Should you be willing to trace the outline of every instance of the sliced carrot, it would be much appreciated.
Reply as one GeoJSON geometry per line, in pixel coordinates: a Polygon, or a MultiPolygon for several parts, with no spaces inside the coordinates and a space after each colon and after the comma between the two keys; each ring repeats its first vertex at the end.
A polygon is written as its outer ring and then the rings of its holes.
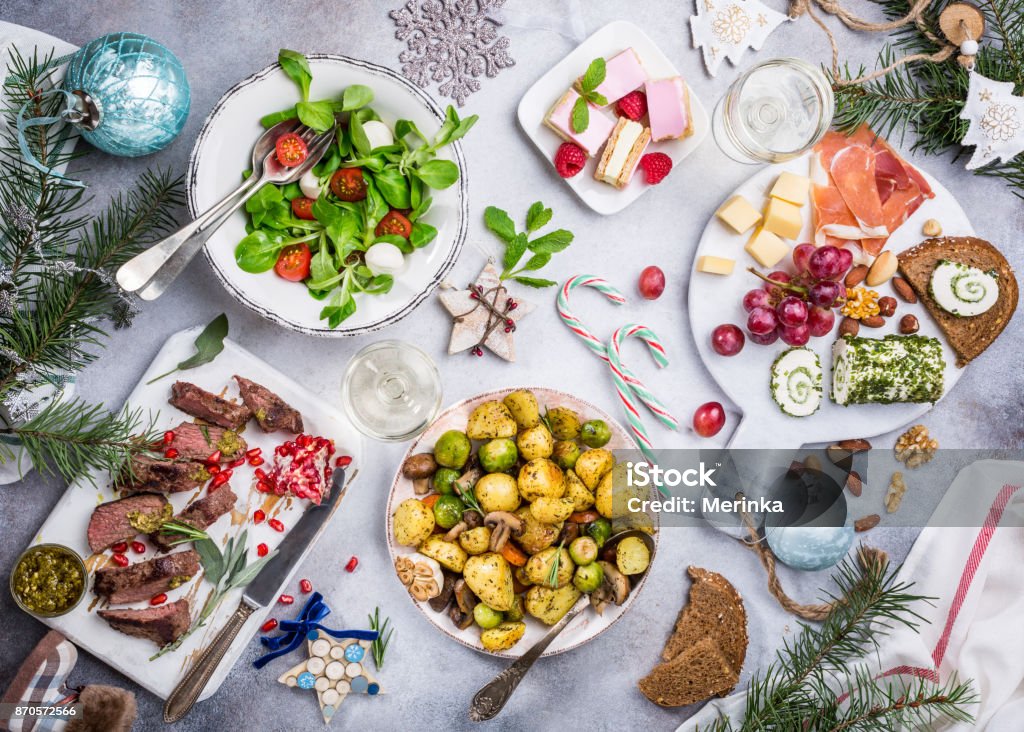
{"type": "Polygon", "coordinates": [[[526,554],[510,542],[506,542],[501,551],[501,555],[513,566],[524,566],[527,562],[528,558],[526,554]]]}
{"type": "Polygon", "coordinates": [[[597,511],[593,510],[585,510],[587,511],[574,512],[569,516],[568,521],[580,524],[588,524],[594,522],[600,517],[597,511]]]}
{"type": "Polygon", "coordinates": [[[440,494],[436,493],[432,493],[420,499],[427,507],[432,509],[434,505],[440,498],[440,494]]]}

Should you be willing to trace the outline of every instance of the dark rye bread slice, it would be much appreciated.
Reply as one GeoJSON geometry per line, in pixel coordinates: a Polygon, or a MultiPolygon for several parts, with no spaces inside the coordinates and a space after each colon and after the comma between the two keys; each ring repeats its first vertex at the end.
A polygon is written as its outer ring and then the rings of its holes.
{"type": "Polygon", "coordinates": [[[899,272],[905,278],[943,332],[949,344],[957,354],[957,365],[962,368],[991,345],[1010,321],[1018,303],[1018,284],[1012,269],[1003,255],[987,241],[973,237],[944,237],[926,240],[898,255],[899,272]],[[986,271],[994,270],[998,274],[999,288],[999,299],[993,307],[983,314],[970,317],[958,317],[942,309],[930,296],[929,285],[932,273],[939,261],[944,259],[957,262],[986,271]]]}
{"type": "Polygon", "coordinates": [[[736,686],[739,672],[732,668],[716,642],[710,637],[706,637],[681,652],[670,661],[660,663],[645,677],[638,684],[641,691],[652,702],[665,707],[680,707],[700,702],[715,694],[723,695],[736,686]]]}

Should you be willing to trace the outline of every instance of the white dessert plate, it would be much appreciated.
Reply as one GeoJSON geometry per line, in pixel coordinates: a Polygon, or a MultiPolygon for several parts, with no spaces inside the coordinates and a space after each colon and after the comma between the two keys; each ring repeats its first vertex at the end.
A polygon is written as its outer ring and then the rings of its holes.
{"type": "MultiPolygon", "coordinates": [[[[525,617],[526,629],[524,636],[510,650],[493,653],[484,650],[480,641],[480,629],[474,624],[462,631],[454,625],[446,612],[435,612],[427,602],[417,601],[408,597],[432,625],[450,638],[465,646],[484,653],[509,658],[518,658],[546,634],[550,627],[529,616],[525,617]]],[[[646,576],[633,588],[623,606],[611,605],[599,616],[591,609],[586,609],[561,632],[542,655],[549,656],[573,649],[593,639],[617,622],[631,607],[647,581],[646,576]]],[[[403,459],[418,453],[431,451],[437,439],[446,431],[452,429],[464,431],[470,414],[475,407],[488,400],[500,400],[514,389],[510,388],[482,394],[455,404],[445,410],[427,430],[412,443],[403,459]]],[[[564,392],[543,388],[521,387],[530,389],[543,407],[565,406],[576,410],[583,419],[602,419],[611,427],[612,437],[606,447],[610,450],[638,450],[636,444],[624,428],[599,408],[564,392]]],[[[392,564],[397,556],[414,553],[416,548],[398,545],[394,540],[392,516],[398,505],[406,499],[416,497],[412,481],[404,477],[398,469],[388,499],[386,521],[386,535],[392,564]]],[[[660,536],[655,532],[653,537],[656,545],[660,536]]]]}
{"type": "MultiPolygon", "coordinates": [[[[830,351],[842,316],[837,312],[837,327],[828,337],[812,338],[808,344],[818,355],[823,369],[821,409],[809,417],[797,418],[784,414],[772,399],[769,387],[771,363],[787,346],[780,340],[768,347],[747,340],[742,351],[733,357],[723,357],[712,350],[710,340],[713,329],[722,323],[734,323],[746,332],[747,315],[742,306],[742,296],[762,282],[745,270],[751,266],[764,271],[744,249],[751,232],[740,236],[713,215],[703,232],[695,255],[688,296],[690,323],[699,354],[716,382],[744,415],[728,446],[736,448],[798,448],[807,443],[821,443],[850,438],[866,438],[898,429],[928,412],[933,405],[927,403],[879,404],[840,406],[830,400],[832,356],[830,351]],[[696,263],[701,255],[718,255],[736,260],[734,272],[726,277],[696,271],[696,263]]],[[[952,194],[937,181],[918,167],[935,193],[890,237],[886,249],[897,254],[927,238],[921,234],[922,223],[932,217],[941,222],[945,236],[975,235],[969,219],[952,194]]],[[[954,353],[922,304],[910,305],[898,297],[889,282],[875,288],[881,295],[897,297],[897,311],[881,329],[861,328],[860,336],[878,337],[897,333],[900,317],[911,312],[918,317],[921,335],[937,337],[942,344],[945,363],[944,394],[948,394],[961,375],[954,353]]],[[[724,200],[739,193],[759,209],[779,174],[785,170],[807,177],[811,154],[787,162],[762,168],[724,200]]],[[[803,206],[804,228],[798,241],[811,241],[810,202],[803,206]]],[[[792,261],[787,257],[775,267],[792,269],[792,261]]]]}
{"type": "MultiPolygon", "coordinates": [[[[402,319],[423,302],[453,266],[461,250],[468,230],[467,168],[459,141],[438,151],[438,157],[452,160],[460,167],[460,181],[445,190],[432,190],[433,206],[423,219],[439,230],[433,243],[407,256],[407,269],[396,278],[391,292],[380,295],[357,295],[357,311],[334,330],[318,317],[325,303],[310,297],[305,288],[275,276],[272,272],[252,274],[240,270],[233,257],[236,244],[245,236],[246,212],[238,211],[206,242],[205,255],[226,289],[240,302],[269,320],[309,335],[336,337],[374,332],[402,319]]],[[[188,171],[188,207],[193,218],[210,207],[238,185],[242,171],[250,166],[252,145],[263,131],[258,119],[297,101],[297,88],[276,63],[236,84],[219,100],[204,123],[191,154],[188,171]]],[[[444,119],[444,110],[423,91],[392,70],[367,62],[338,55],[315,54],[307,56],[312,72],[311,99],[336,98],[349,84],[369,85],[375,96],[372,106],[391,127],[399,119],[410,119],[429,137],[437,131],[444,119]]]]}
{"type": "MultiPolygon", "coordinates": [[[[228,339],[223,352],[209,364],[147,384],[148,380],[169,370],[194,352],[193,342],[200,329],[194,328],[176,333],[169,338],[126,401],[129,406],[155,418],[158,429],[168,429],[193,418],[168,404],[170,388],[177,377],[218,393],[227,386],[228,397],[238,395],[232,376],[236,373],[260,383],[281,396],[302,414],[305,432],[335,439],[337,453],[353,456],[346,480],[353,481],[361,464],[362,438],[344,415],[319,397],[228,339]]],[[[114,630],[95,612],[105,607],[91,591],[92,577],[86,595],[76,608],[64,616],[38,619],[160,698],[168,697],[201,649],[209,644],[237,607],[244,587],[230,591],[203,628],[196,631],[176,650],[152,661],[148,660],[159,648],[149,640],[131,637],[114,630]]],[[[235,468],[230,484],[238,499],[234,508],[206,530],[219,546],[248,527],[249,561],[256,559],[256,545],[265,542],[271,550],[284,538],[308,505],[307,501],[256,492],[252,466],[246,465],[235,468]],[[250,516],[261,507],[269,519],[276,517],[286,525],[286,532],[277,532],[264,523],[253,526],[250,516]]],[[[70,485],[35,537],[33,544],[51,542],[68,546],[83,556],[89,571],[112,564],[110,550],[93,556],[87,543],[87,526],[96,505],[118,498],[105,471],[93,474],[95,484],[84,478],[70,485]]],[[[267,607],[252,614],[223,657],[200,699],[214,694],[273,607],[267,607]]],[[[168,593],[168,603],[188,596],[194,621],[212,588],[201,576],[168,593]]],[[[272,463],[274,448],[292,436],[285,432],[264,434],[252,421],[242,433],[250,448],[261,447],[268,464],[272,463]]],[[[206,490],[202,488],[166,495],[176,514],[206,490]]],[[[128,553],[133,563],[157,556],[151,544],[140,537],[148,546],[146,554],[128,553]]],[[[147,601],[117,607],[146,608],[147,601]]],[[[183,545],[171,551],[182,551],[189,546],[183,545]]],[[[290,586],[292,576],[281,587],[290,586]]]]}
{"type": "MultiPolygon", "coordinates": [[[[551,176],[558,178],[553,162],[556,151],[564,141],[543,123],[547,113],[596,57],[608,58],[630,47],[635,49],[651,79],[655,79],[680,75],[676,68],[650,37],[634,24],[626,21],[613,21],[593,34],[537,81],[521,99],[517,112],[520,125],[548,162],[551,176]]],[[[619,212],[653,187],[645,182],[643,172],[638,168],[630,183],[621,190],[609,184],[598,181],[593,176],[600,156],[595,154],[581,172],[565,181],[582,200],[597,213],[607,215],[619,212]]],[[[689,92],[694,131],[689,138],[651,143],[645,152],[663,152],[671,157],[674,169],[701,144],[710,129],[706,111],[691,88],[689,92]]]]}

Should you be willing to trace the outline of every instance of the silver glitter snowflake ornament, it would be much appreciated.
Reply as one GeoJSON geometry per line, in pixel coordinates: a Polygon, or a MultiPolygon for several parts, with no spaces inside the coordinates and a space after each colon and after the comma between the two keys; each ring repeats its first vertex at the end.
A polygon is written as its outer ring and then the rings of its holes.
{"type": "Polygon", "coordinates": [[[468,96],[480,89],[479,76],[495,77],[503,69],[516,64],[508,52],[509,38],[497,34],[498,23],[489,14],[505,5],[505,0],[408,0],[405,6],[389,13],[397,27],[396,38],[406,42],[408,48],[399,55],[403,74],[420,87],[427,87],[432,81],[439,83],[438,92],[444,96],[453,98],[461,108],[468,96]]]}

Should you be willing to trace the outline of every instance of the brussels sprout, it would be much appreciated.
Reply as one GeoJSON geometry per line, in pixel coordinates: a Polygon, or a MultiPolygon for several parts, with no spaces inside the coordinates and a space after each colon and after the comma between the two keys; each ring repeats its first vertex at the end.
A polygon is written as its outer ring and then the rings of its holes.
{"type": "Polygon", "coordinates": [[[612,527],[610,522],[604,518],[599,518],[587,526],[586,532],[596,543],[600,549],[612,534],[612,527]]]}
{"type": "Polygon", "coordinates": [[[518,450],[513,440],[506,438],[498,438],[490,441],[481,446],[478,452],[478,457],[480,464],[486,472],[491,473],[503,472],[512,468],[518,458],[518,450]]]}
{"type": "Polygon", "coordinates": [[[575,439],[579,436],[581,423],[579,417],[575,411],[567,407],[558,407],[549,410],[546,414],[546,419],[550,427],[550,431],[557,440],[571,440],[575,439]]]}
{"type": "Polygon", "coordinates": [[[515,598],[511,607],[505,614],[505,619],[509,621],[517,621],[522,620],[525,616],[525,609],[523,599],[521,595],[517,595],[515,598]]]}
{"type": "Polygon", "coordinates": [[[606,445],[611,439],[611,431],[608,425],[604,420],[597,419],[587,421],[583,424],[580,430],[580,440],[589,447],[594,448],[600,448],[606,445]]]}
{"type": "Polygon", "coordinates": [[[438,464],[447,468],[460,469],[465,465],[469,457],[471,449],[471,442],[465,433],[455,430],[448,430],[437,441],[434,448],[434,457],[438,464]]]}
{"type": "Polygon", "coordinates": [[[596,561],[599,547],[596,541],[591,536],[580,536],[571,543],[569,548],[569,552],[572,559],[577,565],[584,565],[592,563],[596,561]]]}
{"type": "Polygon", "coordinates": [[[483,629],[488,629],[496,627],[503,621],[504,617],[502,613],[494,609],[482,602],[474,606],[473,611],[474,620],[479,627],[483,629]]]}
{"type": "Polygon", "coordinates": [[[573,579],[573,584],[580,592],[587,593],[593,592],[601,586],[604,578],[604,573],[601,565],[596,562],[577,566],[573,579]]]}
{"type": "Polygon", "coordinates": [[[453,486],[454,481],[460,477],[460,472],[451,468],[440,468],[433,474],[433,486],[435,491],[441,494],[452,494],[455,492],[453,486]]]}
{"type": "Polygon", "coordinates": [[[455,495],[442,495],[435,503],[433,509],[435,521],[437,525],[445,529],[450,529],[456,525],[461,519],[465,506],[461,500],[455,495]]]}
{"type": "Polygon", "coordinates": [[[572,469],[580,455],[580,449],[576,442],[569,440],[561,440],[555,442],[551,458],[558,466],[564,470],[572,469]]]}

